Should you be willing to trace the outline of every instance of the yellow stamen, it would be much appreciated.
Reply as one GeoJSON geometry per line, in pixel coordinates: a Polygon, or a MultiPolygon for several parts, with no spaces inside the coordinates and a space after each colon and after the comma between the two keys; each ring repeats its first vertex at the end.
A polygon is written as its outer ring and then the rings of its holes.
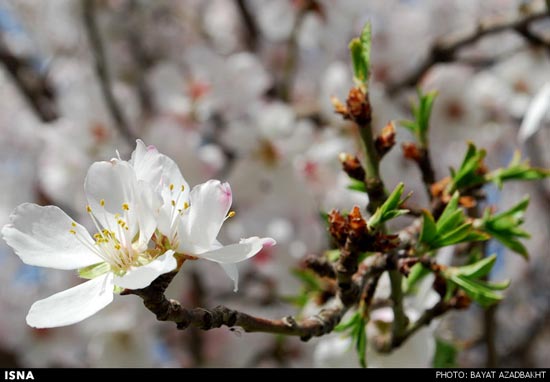
{"type": "Polygon", "coordinates": [[[76,227],[78,225],[74,222],[71,223],[72,227],[76,227]]]}
{"type": "Polygon", "coordinates": [[[130,210],[129,209],[129,207],[128,203],[123,203],[122,205],[122,209],[126,211],[130,210]]]}
{"type": "Polygon", "coordinates": [[[102,199],[100,200],[100,204],[102,207],[105,206],[105,201],[106,200],[102,199]]]}
{"type": "Polygon", "coordinates": [[[174,184],[170,184],[169,187],[170,191],[173,191],[174,187],[174,184]]]}
{"type": "Polygon", "coordinates": [[[74,235],[76,235],[76,231],[72,229],[68,231],[70,232],[70,233],[74,235]]]}
{"type": "Polygon", "coordinates": [[[88,213],[92,213],[92,210],[89,204],[88,206],[87,204],[86,209],[88,213]]]}
{"type": "Polygon", "coordinates": [[[227,218],[231,218],[235,216],[236,214],[236,212],[234,211],[230,211],[227,216],[227,218]]]}
{"type": "Polygon", "coordinates": [[[172,207],[173,206],[177,205],[176,204],[175,200],[171,200],[172,207]]]}

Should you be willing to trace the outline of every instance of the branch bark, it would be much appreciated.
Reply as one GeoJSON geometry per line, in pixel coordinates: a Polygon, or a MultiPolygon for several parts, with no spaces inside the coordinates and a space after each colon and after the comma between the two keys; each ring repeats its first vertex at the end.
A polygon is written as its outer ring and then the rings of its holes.
{"type": "Polygon", "coordinates": [[[531,23],[546,18],[550,16],[548,12],[537,12],[520,19],[515,18],[501,18],[482,21],[474,32],[450,38],[449,39],[434,43],[428,55],[418,67],[418,68],[401,80],[389,85],[387,90],[390,95],[394,94],[407,87],[415,86],[430,69],[437,64],[450,62],[455,60],[457,53],[463,48],[475,43],[484,37],[510,30],[516,31],[524,36],[531,23]]]}
{"type": "Polygon", "coordinates": [[[126,295],[133,294],[142,298],[145,307],[155,314],[159,321],[170,321],[176,323],[178,329],[183,330],[191,326],[204,330],[209,330],[223,326],[231,327],[240,327],[246,332],[261,332],[297,336],[306,341],[313,337],[330,333],[340,321],[348,308],[338,298],[334,307],[321,310],[317,315],[297,321],[291,316],[275,320],[257,317],[220,305],[211,309],[197,308],[189,309],[182,307],[178,301],[166,298],[164,292],[178,271],[175,271],[161,276],[154,281],[151,285],[143,289],[135,290],[126,290],[121,294],[126,295]]]}
{"type": "Polygon", "coordinates": [[[112,83],[105,54],[104,46],[96,20],[96,16],[95,0],[83,0],[83,20],[95,61],[95,69],[106,104],[117,129],[130,146],[133,146],[137,137],[132,131],[129,124],[124,115],[122,110],[115,97],[112,90],[112,83]]]}
{"type": "Polygon", "coordinates": [[[31,59],[15,55],[2,40],[2,36],[0,34],[0,61],[31,108],[42,122],[51,122],[55,120],[60,116],[55,101],[55,92],[53,86],[45,75],[37,70],[31,59]]]}

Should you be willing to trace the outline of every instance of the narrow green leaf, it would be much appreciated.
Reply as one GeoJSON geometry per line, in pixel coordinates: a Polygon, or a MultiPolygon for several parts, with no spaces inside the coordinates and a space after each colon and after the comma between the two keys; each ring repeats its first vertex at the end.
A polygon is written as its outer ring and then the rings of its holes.
{"type": "Polygon", "coordinates": [[[362,319],[358,324],[357,332],[356,330],[355,336],[356,348],[359,359],[360,364],[362,368],[366,368],[367,366],[366,354],[367,346],[367,339],[365,327],[366,327],[366,323],[362,319]]]}
{"type": "Polygon", "coordinates": [[[366,187],[364,182],[355,179],[351,179],[350,177],[350,184],[346,187],[349,189],[355,191],[363,192],[366,193],[367,191],[366,187]]]}
{"type": "Polygon", "coordinates": [[[463,276],[453,275],[450,280],[456,284],[466,292],[466,294],[474,300],[481,305],[485,307],[492,305],[502,300],[503,296],[493,292],[493,291],[482,284],[473,280],[467,278],[463,276]]]}
{"type": "Polygon", "coordinates": [[[457,367],[456,359],[458,354],[458,349],[450,342],[448,342],[436,337],[436,347],[432,366],[435,368],[450,368],[457,367]]]}
{"type": "Polygon", "coordinates": [[[404,280],[404,284],[403,288],[405,293],[409,293],[412,292],[417,283],[430,273],[430,269],[425,268],[422,264],[418,263],[411,268],[408,276],[404,280]]]}
{"type": "Polygon", "coordinates": [[[446,232],[455,228],[463,223],[465,219],[462,209],[456,209],[455,211],[449,214],[443,218],[443,216],[439,219],[436,225],[438,232],[446,232]]]}
{"type": "Polygon", "coordinates": [[[424,243],[430,245],[437,236],[437,231],[436,224],[432,215],[426,210],[422,210],[423,219],[422,228],[419,239],[419,242],[424,243]]]}
{"type": "Polygon", "coordinates": [[[350,41],[349,47],[351,56],[353,68],[354,76],[357,82],[361,83],[365,83],[367,80],[367,76],[368,70],[365,64],[362,53],[362,46],[359,38],[355,38],[350,41]]]}
{"type": "Polygon", "coordinates": [[[497,282],[485,282],[486,285],[489,289],[494,290],[504,290],[508,288],[510,286],[511,282],[510,280],[503,280],[505,281],[497,282]]]}
{"type": "Polygon", "coordinates": [[[363,59],[364,65],[366,68],[366,79],[368,80],[370,74],[370,70],[371,62],[370,64],[371,41],[371,24],[367,22],[363,29],[360,37],[360,41],[362,49],[361,54],[363,59]]]}
{"type": "Polygon", "coordinates": [[[438,224],[440,225],[445,224],[446,220],[458,209],[459,196],[460,196],[458,192],[455,192],[452,196],[450,200],[442,213],[438,220],[438,224]]]}
{"type": "Polygon", "coordinates": [[[381,205],[371,217],[368,221],[368,225],[373,228],[375,228],[386,221],[392,219],[396,217],[404,214],[408,212],[408,210],[398,210],[398,208],[403,201],[401,199],[404,189],[404,183],[399,183],[388,197],[385,202],[381,205]],[[399,212],[392,212],[397,211],[399,212]]]}
{"type": "Polygon", "coordinates": [[[495,263],[496,259],[496,255],[493,255],[469,265],[459,267],[454,270],[455,274],[463,276],[470,278],[480,278],[488,274],[491,270],[495,263]]]}
{"type": "Polygon", "coordinates": [[[492,235],[500,242],[505,246],[524,257],[526,259],[530,258],[528,252],[525,246],[518,240],[508,236],[503,235],[499,232],[492,232],[492,235]]]}

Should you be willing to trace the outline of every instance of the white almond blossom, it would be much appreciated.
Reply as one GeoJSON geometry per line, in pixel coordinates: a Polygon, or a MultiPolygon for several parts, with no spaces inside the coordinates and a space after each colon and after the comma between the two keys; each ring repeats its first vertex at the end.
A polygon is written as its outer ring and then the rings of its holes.
{"type": "Polygon", "coordinates": [[[228,183],[223,183],[217,180],[211,180],[196,186],[189,192],[189,187],[174,161],[159,152],[152,146],[146,147],[142,141],[138,139],[136,148],[130,161],[136,172],[137,179],[147,182],[162,196],[162,204],[159,210],[158,225],[159,237],[166,241],[162,244],[172,249],[179,255],[183,255],[187,258],[200,258],[219,263],[224,270],[233,281],[236,292],[238,284],[238,272],[235,264],[250,258],[257,254],[264,246],[269,247],[275,245],[275,240],[268,238],[253,237],[242,239],[237,243],[224,246],[217,239],[218,234],[225,220],[235,214],[229,211],[232,203],[232,192],[228,183]]]}
{"type": "Polygon", "coordinates": [[[120,288],[137,289],[147,287],[157,276],[176,269],[177,263],[172,250],[167,250],[163,253],[157,249],[150,249],[148,245],[151,237],[156,229],[156,208],[158,201],[148,184],[137,180],[133,169],[128,162],[114,159],[109,162],[96,162],[89,169],[85,183],[85,189],[88,202],[87,210],[97,230],[93,238],[82,225],[78,224],[59,208],[55,206],[44,206],[28,203],[18,206],[10,217],[10,223],[3,227],[2,234],[5,240],[25,264],[60,269],[78,269],[81,276],[91,280],[34,303],[27,316],[27,323],[31,326],[41,328],[63,326],[78,322],[94,314],[113,301],[113,293],[120,288]]]}

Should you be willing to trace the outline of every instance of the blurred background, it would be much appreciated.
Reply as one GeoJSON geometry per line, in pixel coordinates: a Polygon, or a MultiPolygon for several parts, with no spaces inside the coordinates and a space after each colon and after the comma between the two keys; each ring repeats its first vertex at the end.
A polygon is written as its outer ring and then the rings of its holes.
{"type": "MultiPolygon", "coordinates": [[[[211,307],[221,303],[269,318],[316,310],[314,302],[296,307],[301,284],[291,271],[305,255],[322,253],[329,245],[320,212],[366,204],[366,195],[346,189],[348,178],[340,169],[339,152],[359,153],[354,128],[332,112],[331,95],[344,100],[353,78],[346,44],[370,20],[373,31],[371,98],[377,131],[391,120],[408,119],[415,86],[439,91],[431,121],[432,156],[438,179],[448,175],[448,167],[459,165],[469,140],[488,149],[487,164],[493,168],[507,164],[518,147],[537,166],[550,167],[550,16],[543,1],[477,0],[155,0],[0,0],[0,223],[5,225],[13,208],[24,201],[58,205],[78,220],[87,223],[83,182],[89,164],[114,157],[117,149],[127,159],[138,137],[175,159],[191,186],[212,178],[230,181],[237,215],[224,225],[221,241],[230,242],[253,235],[274,237],[279,243],[241,265],[240,291],[233,294],[230,281],[216,266],[204,261],[186,265],[168,292],[187,306],[211,307]],[[433,55],[436,44],[456,41],[494,23],[508,26],[468,43],[446,56],[433,55]],[[538,117],[517,137],[524,116],[536,112],[538,117]],[[533,101],[537,96],[539,107],[534,112],[533,101]]],[[[135,296],[116,297],[116,303],[84,322],[65,328],[34,330],[24,323],[31,303],[80,282],[75,273],[28,267],[0,240],[0,366],[51,367],[261,367],[357,366],[357,360],[329,336],[302,344],[298,339],[218,329],[207,332],[191,329],[179,333],[172,324],[158,323],[135,296]]],[[[489,319],[479,306],[450,314],[430,325],[391,356],[382,356],[368,350],[371,366],[431,366],[437,337],[453,344],[459,366],[549,367],[550,352],[550,190],[548,182],[509,184],[505,191],[487,187],[489,204],[509,207],[527,193],[532,196],[525,225],[533,238],[525,243],[532,258],[528,262],[494,242],[489,246],[499,259],[492,276],[513,280],[504,300],[489,319]]],[[[398,128],[397,145],[382,163],[382,176],[390,190],[401,180],[414,192],[412,204],[428,203],[416,166],[403,158],[399,143],[412,139],[408,131],[398,128]]],[[[452,247],[439,256],[452,258],[452,247]]],[[[416,302],[422,306],[424,295],[419,295],[416,302]]]]}

